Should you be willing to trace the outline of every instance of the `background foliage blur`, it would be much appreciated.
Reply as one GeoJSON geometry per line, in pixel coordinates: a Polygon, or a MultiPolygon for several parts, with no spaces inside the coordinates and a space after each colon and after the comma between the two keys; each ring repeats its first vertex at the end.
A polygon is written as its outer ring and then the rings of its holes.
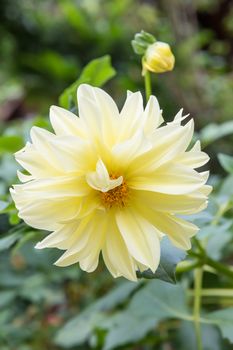
{"type": "MultiPolygon", "coordinates": [[[[145,294],[138,292],[138,285],[112,280],[103,267],[91,275],[82,273],[77,266],[64,269],[52,266],[58,251],[35,251],[33,245],[44,235],[20,223],[15,209],[8,195],[8,187],[16,181],[16,165],[12,154],[23,146],[32,125],[49,127],[47,119],[49,106],[58,103],[59,95],[80,76],[83,67],[92,59],[109,54],[117,75],[104,86],[122,106],[126,90],[144,90],[139,58],[134,55],[130,42],[135,33],[143,29],[155,35],[157,39],[170,43],[176,58],[176,66],[173,72],[153,77],[153,91],[159,99],[166,120],[171,119],[182,106],[185,113],[189,113],[194,117],[199,134],[211,157],[210,167],[214,175],[211,181],[216,185],[215,201],[203,219],[207,230],[222,203],[231,203],[233,192],[233,164],[223,159],[225,170],[220,166],[216,155],[220,152],[228,154],[232,153],[233,131],[232,113],[233,109],[233,2],[229,0],[160,0],[156,1],[142,0],[72,0],[1,0],[0,5],[0,209],[0,252],[0,346],[1,350],[56,350],[68,347],[75,349],[114,349],[121,345],[123,349],[147,350],[154,349],[173,349],[186,350],[187,338],[191,349],[195,349],[195,341],[191,324],[180,320],[179,326],[174,322],[168,327],[161,321],[166,317],[174,318],[177,314],[152,316],[130,313],[145,301],[147,289],[155,294],[169,290],[170,286],[158,281],[147,285],[139,284],[145,294]],[[80,317],[65,330],[63,324],[81,312],[80,317]],[[120,289],[113,292],[116,284],[120,289]],[[97,299],[97,304],[88,306],[97,299]],[[226,179],[226,169],[230,174],[226,179]],[[98,299],[105,295],[105,299],[98,299]]],[[[211,243],[216,259],[231,263],[233,259],[232,236],[232,217],[228,214],[221,219],[213,234],[211,243]],[[221,231],[221,240],[215,235],[221,231]]],[[[230,349],[229,343],[220,337],[220,333],[212,326],[206,325],[203,329],[205,348],[213,350],[230,349]],[[215,341],[208,344],[210,338],[215,341]]],[[[207,273],[205,281],[207,287],[232,287],[232,283],[207,273]]],[[[207,300],[205,307],[211,311],[220,306],[233,305],[233,294],[230,299],[207,300]]],[[[183,291],[192,288],[192,276],[188,275],[179,286],[171,291],[171,295],[182,295],[183,291]]],[[[179,307],[186,309],[183,299],[179,307]]]]}

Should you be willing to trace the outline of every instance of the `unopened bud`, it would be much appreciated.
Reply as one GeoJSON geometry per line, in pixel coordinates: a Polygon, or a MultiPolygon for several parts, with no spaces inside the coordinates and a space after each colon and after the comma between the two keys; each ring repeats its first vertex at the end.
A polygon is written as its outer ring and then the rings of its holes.
{"type": "Polygon", "coordinates": [[[143,58],[143,69],[146,70],[157,73],[162,73],[167,71],[171,71],[174,68],[175,58],[172,52],[170,47],[167,43],[156,41],[156,42],[148,46],[148,47],[143,58]]]}

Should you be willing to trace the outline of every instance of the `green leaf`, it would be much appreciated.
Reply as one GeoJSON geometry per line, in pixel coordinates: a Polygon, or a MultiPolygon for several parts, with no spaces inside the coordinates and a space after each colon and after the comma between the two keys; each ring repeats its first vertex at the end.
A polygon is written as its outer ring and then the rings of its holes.
{"type": "Polygon", "coordinates": [[[45,301],[50,304],[54,304],[58,303],[62,301],[62,293],[61,291],[56,292],[56,293],[46,285],[46,275],[42,273],[38,273],[33,275],[26,278],[19,291],[18,290],[18,295],[33,302],[34,303],[38,303],[45,302],[45,301]]]}
{"type": "Polygon", "coordinates": [[[227,338],[232,344],[233,342],[233,307],[232,307],[230,308],[229,308],[213,312],[207,315],[209,316],[205,317],[212,322],[212,323],[217,325],[219,327],[224,338],[227,338]]]}
{"type": "Polygon", "coordinates": [[[173,285],[157,280],[148,282],[146,286],[138,291],[133,297],[127,309],[107,319],[102,326],[108,328],[109,331],[107,335],[104,350],[114,349],[119,346],[133,342],[134,343],[144,337],[150,330],[155,329],[156,325],[162,320],[166,318],[172,318],[185,319],[190,317],[186,304],[184,290],[180,285],[173,285]]]}
{"type": "Polygon", "coordinates": [[[81,344],[87,340],[90,335],[101,323],[105,317],[104,311],[109,310],[118,305],[127,299],[132,292],[138,287],[138,283],[125,282],[111,291],[111,292],[91,305],[78,316],[69,321],[57,334],[55,339],[55,343],[66,348],[81,344]]]}
{"type": "Polygon", "coordinates": [[[0,294],[0,306],[1,310],[3,308],[12,302],[16,294],[16,292],[11,290],[6,290],[8,291],[1,291],[0,294]]]}
{"type": "Polygon", "coordinates": [[[83,83],[87,83],[97,87],[100,87],[113,77],[114,77],[116,73],[115,69],[111,65],[111,60],[109,55],[107,55],[93,60],[86,65],[77,81],[76,81],[70,86],[66,89],[64,91],[61,95],[59,99],[59,104],[64,108],[69,109],[76,106],[76,94],[78,86],[83,83]]]}
{"type": "Polygon", "coordinates": [[[203,128],[200,133],[199,136],[203,147],[205,147],[208,145],[221,138],[228,135],[233,134],[233,121],[229,121],[221,124],[210,124],[203,128]]]}
{"type": "Polygon", "coordinates": [[[153,44],[156,40],[154,36],[153,35],[142,30],[140,33],[136,33],[134,38],[131,42],[134,52],[139,55],[144,55],[149,45],[153,44]]]}
{"type": "Polygon", "coordinates": [[[106,327],[110,325],[112,326],[108,333],[106,337],[106,341],[103,350],[109,350],[114,349],[119,346],[130,343],[137,343],[139,340],[144,338],[149,331],[155,328],[158,322],[154,317],[147,316],[141,319],[141,315],[137,315],[137,313],[132,314],[125,312],[126,313],[121,313],[114,317],[112,321],[106,320],[106,327]]]}
{"type": "MultiPolygon", "coordinates": [[[[197,350],[197,343],[196,338],[195,329],[192,322],[182,321],[180,326],[176,333],[178,344],[177,349],[182,350],[187,350],[187,343],[188,345],[188,350],[197,350]]],[[[203,350],[223,350],[225,349],[222,338],[220,332],[218,328],[212,325],[206,324],[202,324],[201,327],[203,350]]]]}
{"type": "Polygon", "coordinates": [[[108,311],[127,300],[134,290],[138,288],[138,283],[126,282],[122,284],[113,291],[89,307],[77,317],[68,322],[58,333],[55,340],[58,345],[67,348],[84,343],[95,333],[96,329],[108,330],[104,350],[109,350],[121,345],[139,340],[145,336],[150,330],[154,329],[157,323],[166,318],[171,318],[186,319],[190,317],[186,304],[184,291],[181,285],[172,285],[158,280],[148,282],[145,286],[137,291],[124,311],[109,315],[108,311]]]}
{"type": "Polygon", "coordinates": [[[82,318],[76,320],[76,322],[72,324],[68,323],[65,327],[60,330],[55,340],[55,343],[65,348],[69,348],[74,346],[75,345],[79,345],[87,341],[91,334],[102,322],[104,318],[104,317],[103,313],[99,312],[95,312],[95,313],[84,316],[82,313],[82,318]]]}
{"type": "Polygon", "coordinates": [[[138,272],[137,275],[139,278],[154,279],[158,279],[171,283],[176,283],[176,278],[175,274],[176,266],[180,261],[184,260],[184,259],[186,255],[185,251],[184,251],[173,246],[169,239],[166,237],[164,237],[161,242],[161,254],[160,263],[155,273],[154,274],[151,270],[147,270],[143,272],[138,272]]]}
{"type": "Polygon", "coordinates": [[[224,180],[221,186],[219,194],[221,195],[229,198],[230,197],[233,195],[233,174],[231,174],[227,176],[224,180]]]}
{"type": "Polygon", "coordinates": [[[0,153],[6,152],[13,153],[17,151],[23,147],[24,143],[21,137],[17,136],[13,136],[9,135],[10,136],[1,136],[0,139],[0,153]]]}
{"type": "Polygon", "coordinates": [[[17,211],[13,211],[9,213],[9,221],[12,226],[15,225],[19,224],[20,220],[21,220],[19,216],[18,217],[18,213],[17,211]]]}
{"type": "Polygon", "coordinates": [[[197,237],[205,242],[205,249],[208,256],[215,260],[219,260],[223,257],[224,251],[224,249],[232,239],[232,235],[230,229],[232,225],[232,224],[231,220],[221,220],[224,222],[222,222],[217,225],[209,225],[202,228],[198,233],[197,237]],[[221,240],[219,239],[219,235],[221,232],[221,240]]]}
{"type": "Polygon", "coordinates": [[[59,9],[60,7],[62,11],[66,21],[74,28],[81,38],[87,38],[93,34],[92,26],[90,26],[89,19],[86,13],[81,6],[76,6],[76,3],[65,0],[66,1],[61,1],[59,4],[59,9]]]}
{"type": "Polygon", "coordinates": [[[29,242],[33,242],[38,241],[41,239],[41,233],[42,232],[34,230],[36,231],[27,231],[25,235],[23,235],[19,241],[17,243],[14,248],[14,252],[20,249],[26,244],[29,242]]]}
{"type": "Polygon", "coordinates": [[[0,238],[0,251],[6,250],[10,248],[20,237],[21,236],[19,232],[16,232],[3,238],[0,238]]]}
{"type": "Polygon", "coordinates": [[[233,174],[233,157],[232,157],[228,155],[223,154],[219,154],[218,157],[219,161],[221,165],[224,169],[225,170],[230,173],[233,174]]]}
{"type": "Polygon", "coordinates": [[[77,69],[77,64],[68,57],[65,57],[58,53],[51,50],[47,50],[39,54],[37,53],[28,53],[23,55],[24,66],[25,65],[35,70],[43,73],[48,75],[53,78],[59,80],[71,79],[74,75],[78,74],[77,69]]]}

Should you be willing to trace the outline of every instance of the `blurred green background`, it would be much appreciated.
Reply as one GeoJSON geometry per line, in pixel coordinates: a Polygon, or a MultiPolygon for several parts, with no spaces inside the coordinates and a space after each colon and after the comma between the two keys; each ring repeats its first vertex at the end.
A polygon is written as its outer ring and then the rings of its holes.
{"type": "MultiPolygon", "coordinates": [[[[21,225],[14,207],[9,201],[8,187],[16,181],[16,164],[11,154],[23,146],[32,124],[49,128],[47,118],[50,105],[59,103],[59,95],[80,76],[83,67],[91,60],[109,54],[117,75],[104,86],[121,107],[127,90],[144,90],[139,57],[134,54],[130,43],[136,33],[142,29],[151,33],[159,40],[169,43],[177,59],[174,72],[152,76],[153,92],[158,97],[166,120],[170,120],[181,107],[194,118],[203,143],[211,157],[210,167],[215,175],[212,181],[218,185],[220,176],[226,174],[220,166],[216,156],[219,152],[231,154],[233,142],[233,123],[232,119],[233,103],[233,4],[232,0],[146,0],[5,0],[1,0],[0,5],[0,195],[0,235],[0,249],[2,253],[0,259],[0,350],[58,350],[69,346],[73,349],[113,349],[118,348],[139,350],[170,349],[186,350],[186,338],[188,333],[191,350],[196,348],[190,325],[182,324],[177,334],[172,333],[173,345],[163,347],[170,334],[162,324],[159,335],[152,325],[139,335],[137,330],[132,337],[120,343],[115,340],[124,335],[113,335],[114,341],[107,347],[103,346],[107,330],[117,321],[111,318],[102,330],[98,328],[98,322],[104,322],[104,316],[98,311],[105,308],[111,316],[114,308],[123,308],[136,286],[130,283],[99,306],[95,306],[93,320],[87,311],[75,328],[57,336],[57,331],[67,321],[119,283],[112,279],[102,266],[92,275],[82,273],[77,266],[64,269],[52,266],[58,251],[35,251],[33,246],[44,234],[21,225]],[[75,331],[79,334],[74,342],[70,341],[75,331]],[[9,238],[4,234],[9,230],[13,233],[9,238]]],[[[216,341],[207,350],[230,349],[228,343],[218,339],[219,333],[206,328],[207,337],[216,337],[216,341]]],[[[226,196],[227,188],[233,186],[232,178],[222,194],[226,196]]],[[[230,243],[225,237],[225,244],[230,243]]],[[[210,276],[209,284],[213,283],[210,276]]],[[[126,317],[123,322],[128,322],[126,317]]],[[[228,255],[232,259],[228,249],[228,255]]]]}
{"type": "Polygon", "coordinates": [[[112,84],[113,94],[117,99],[122,99],[124,89],[142,89],[142,80],[140,75],[139,60],[133,53],[130,43],[135,33],[143,29],[152,33],[160,40],[169,42],[176,56],[176,70],[171,74],[161,75],[154,79],[154,91],[159,97],[162,105],[169,118],[181,105],[197,119],[200,125],[212,121],[223,121],[231,119],[233,106],[231,95],[233,87],[232,71],[233,57],[233,6],[231,0],[210,0],[182,1],[178,0],[142,1],[124,0],[120,1],[86,0],[73,1],[65,0],[54,1],[50,0],[2,0],[0,6],[1,64],[1,99],[1,120],[8,120],[14,117],[20,118],[37,113],[47,113],[49,104],[57,102],[57,97],[65,87],[75,80],[83,66],[92,59],[107,54],[111,55],[114,67],[119,71],[119,75],[112,84]]]}

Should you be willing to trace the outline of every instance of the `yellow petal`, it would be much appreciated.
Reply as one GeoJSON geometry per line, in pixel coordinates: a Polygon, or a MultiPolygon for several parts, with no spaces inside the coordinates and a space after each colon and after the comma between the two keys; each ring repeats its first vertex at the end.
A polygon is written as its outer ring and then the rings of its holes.
{"type": "Polygon", "coordinates": [[[89,220],[84,218],[86,225],[83,225],[79,231],[79,236],[77,236],[76,240],[72,245],[58,260],[55,264],[59,266],[67,266],[72,264],[76,262],[79,262],[82,269],[86,271],[91,272],[95,270],[98,264],[99,255],[104,243],[105,236],[106,236],[107,223],[106,216],[99,212],[94,215],[90,216],[89,220]],[[80,236],[84,237],[81,241],[80,236]]]}
{"type": "Polygon", "coordinates": [[[20,151],[18,151],[15,155],[15,157],[18,163],[30,173],[33,177],[34,178],[42,178],[52,176],[58,176],[62,174],[62,172],[57,169],[44,157],[44,155],[35,149],[35,148],[32,144],[28,143],[27,142],[26,147],[25,147],[20,151]]]}
{"type": "Polygon", "coordinates": [[[199,190],[200,192],[207,196],[210,194],[213,189],[212,186],[208,185],[206,185],[202,186],[199,190]]]}
{"type": "Polygon", "coordinates": [[[168,235],[173,244],[179,248],[186,250],[190,250],[191,246],[190,238],[194,236],[197,232],[198,231],[198,227],[193,224],[181,219],[169,214],[166,214],[162,213],[164,214],[159,214],[156,218],[157,226],[159,230],[168,235]]]}
{"type": "Polygon", "coordinates": [[[86,195],[90,192],[90,187],[85,183],[85,178],[72,175],[68,175],[66,176],[62,176],[54,178],[47,178],[35,180],[29,182],[22,185],[15,185],[14,188],[18,194],[29,198],[35,196],[39,199],[48,199],[59,198],[74,197],[78,197],[86,195]]]}
{"type": "Polygon", "coordinates": [[[68,242],[71,238],[73,234],[77,229],[77,223],[69,225],[63,225],[57,230],[47,236],[41,241],[36,244],[35,248],[37,249],[41,249],[54,247],[55,248],[66,249],[71,245],[66,243],[68,243],[68,242]]]}
{"type": "Polygon", "coordinates": [[[25,175],[25,174],[17,170],[17,175],[20,181],[22,182],[26,182],[30,181],[34,179],[33,176],[29,175],[25,175]]]}
{"type": "Polygon", "coordinates": [[[144,121],[142,117],[143,113],[143,102],[142,95],[138,92],[134,93],[129,94],[120,113],[120,125],[118,130],[118,134],[117,141],[120,142],[124,141],[131,138],[137,131],[143,128],[144,121]]]}
{"type": "Polygon", "coordinates": [[[167,212],[179,214],[193,214],[199,212],[207,203],[207,197],[203,194],[196,191],[190,194],[186,195],[176,195],[160,193],[153,192],[147,191],[135,191],[135,200],[140,203],[146,203],[146,205],[157,211],[167,212]]]}
{"type": "Polygon", "coordinates": [[[153,271],[155,271],[159,263],[160,255],[160,246],[158,234],[155,228],[147,221],[141,217],[139,213],[134,213],[129,209],[124,209],[116,213],[116,221],[120,232],[130,253],[135,259],[149,268],[153,271]]]}
{"type": "Polygon", "coordinates": [[[94,191],[81,199],[79,205],[80,203],[79,209],[75,214],[73,217],[70,217],[65,220],[61,221],[62,224],[79,222],[80,220],[81,219],[95,211],[95,209],[100,209],[104,210],[104,209],[100,200],[99,194],[94,191]]]}
{"type": "Polygon", "coordinates": [[[59,171],[60,170],[59,163],[53,153],[50,146],[50,140],[53,140],[55,137],[55,135],[46,130],[43,129],[38,127],[32,127],[30,134],[32,142],[36,150],[39,151],[48,162],[50,164],[56,169],[59,171]]]}
{"type": "Polygon", "coordinates": [[[82,139],[77,136],[57,136],[47,131],[37,127],[33,127],[31,131],[31,138],[34,146],[36,150],[42,154],[44,159],[51,165],[55,168],[58,173],[76,172],[77,173],[88,169],[92,166],[94,161],[96,161],[96,155],[93,154],[93,150],[90,145],[88,141],[82,139]]]}
{"type": "Polygon", "coordinates": [[[182,219],[176,217],[168,213],[157,212],[152,210],[148,207],[142,207],[142,205],[140,209],[145,218],[149,221],[160,231],[164,234],[168,235],[173,244],[179,248],[186,250],[190,250],[191,246],[190,238],[195,235],[198,230],[197,226],[182,219]]]}
{"type": "Polygon", "coordinates": [[[163,123],[164,120],[163,119],[162,115],[158,101],[156,97],[152,95],[149,99],[144,112],[143,115],[144,120],[145,118],[144,127],[145,134],[150,135],[159,125],[163,123]]]}
{"type": "Polygon", "coordinates": [[[167,125],[171,125],[176,126],[174,125],[181,126],[181,122],[186,119],[189,115],[189,114],[183,116],[183,109],[184,108],[180,109],[178,113],[175,116],[173,121],[169,122],[167,122],[167,125]]]}
{"type": "Polygon", "coordinates": [[[107,145],[111,146],[114,142],[116,138],[119,127],[119,112],[117,107],[115,103],[110,96],[101,89],[92,87],[86,84],[83,84],[79,86],[77,93],[79,114],[86,128],[86,133],[94,140],[100,140],[107,145]]]}
{"type": "Polygon", "coordinates": [[[151,142],[147,139],[146,138],[144,134],[140,129],[133,137],[121,143],[116,144],[112,149],[113,160],[112,161],[112,166],[116,168],[118,172],[121,171],[127,167],[129,163],[133,161],[134,158],[139,156],[141,154],[146,152],[151,149],[151,142]]]}
{"type": "Polygon", "coordinates": [[[84,126],[82,120],[72,113],[71,112],[60,107],[55,106],[51,106],[50,111],[50,119],[52,126],[54,130],[57,135],[76,135],[82,138],[86,138],[84,126]]]}
{"type": "Polygon", "coordinates": [[[118,271],[114,265],[112,265],[111,261],[106,253],[106,249],[103,247],[102,255],[103,255],[104,262],[108,270],[114,278],[120,277],[122,276],[119,271],[118,271]]]}
{"type": "Polygon", "coordinates": [[[194,145],[190,151],[183,153],[177,156],[175,160],[176,161],[183,164],[191,167],[195,169],[196,168],[200,167],[207,163],[209,161],[209,157],[205,152],[201,152],[200,141],[197,141],[194,145]]]}
{"type": "Polygon", "coordinates": [[[109,270],[113,272],[113,275],[118,276],[123,276],[128,279],[133,281],[137,280],[135,269],[135,264],[129,253],[118,229],[115,222],[114,218],[112,218],[111,225],[107,232],[105,244],[103,248],[103,256],[105,263],[109,270]]]}
{"type": "Polygon", "coordinates": [[[193,122],[192,120],[183,127],[167,125],[156,130],[153,135],[154,144],[152,144],[152,148],[147,152],[140,155],[136,158],[131,166],[128,170],[128,173],[131,175],[147,173],[153,171],[162,165],[170,161],[182,152],[186,150],[192,138],[193,132],[193,122]]]}
{"type": "Polygon", "coordinates": [[[29,225],[36,228],[48,230],[53,230],[58,228],[62,225],[60,224],[64,219],[68,220],[69,217],[73,217],[79,209],[80,204],[78,200],[73,201],[72,203],[68,200],[52,201],[40,200],[34,201],[28,201],[28,205],[22,206],[19,210],[19,217],[23,219],[26,222],[30,223],[29,225]]]}
{"type": "Polygon", "coordinates": [[[138,190],[143,190],[156,192],[175,195],[187,194],[195,191],[203,186],[206,181],[199,173],[192,169],[188,167],[174,164],[171,163],[158,169],[158,170],[153,173],[146,176],[138,177],[133,177],[128,180],[128,185],[132,188],[138,190]]]}

